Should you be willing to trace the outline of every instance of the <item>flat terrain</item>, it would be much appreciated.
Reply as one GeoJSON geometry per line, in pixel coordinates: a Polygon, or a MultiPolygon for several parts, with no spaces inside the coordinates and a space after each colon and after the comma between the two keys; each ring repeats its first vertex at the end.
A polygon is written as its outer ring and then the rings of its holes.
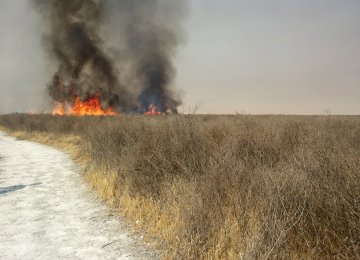
{"type": "MultiPolygon", "coordinates": [[[[13,136],[60,148],[69,154],[81,169],[80,177],[89,183],[98,196],[109,203],[129,225],[144,232],[146,241],[161,250],[164,259],[360,259],[360,116],[271,116],[236,115],[232,116],[196,115],[141,116],[88,117],[13,114],[0,116],[0,126],[13,136]]],[[[37,146],[28,147],[22,143],[5,138],[11,145],[4,160],[6,180],[11,180],[0,187],[24,185],[23,189],[5,194],[10,196],[27,196],[28,202],[21,204],[21,197],[14,207],[12,203],[15,199],[8,200],[8,212],[16,212],[15,207],[36,204],[36,190],[47,187],[41,203],[50,207],[44,216],[54,216],[57,220],[56,203],[70,201],[69,210],[61,209],[66,216],[83,216],[88,213],[72,213],[73,208],[81,207],[78,212],[91,211],[86,221],[78,220],[71,227],[85,231],[90,236],[99,229],[118,228],[102,224],[102,216],[92,222],[90,215],[107,211],[102,205],[83,202],[76,206],[79,195],[77,175],[61,172],[74,167],[67,157],[53,150],[44,151],[37,146]],[[16,179],[15,174],[24,178],[34,170],[24,169],[12,153],[21,158],[33,158],[26,165],[42,172],[28,179],[16,179]],[[84,222],[95,227],[82,227],[84,222]],[[45,176],[51,180],[42,179],[38,176],[45,176]],[[58,201],[47,202],[56,197],[58,201]]],[[[118,239],[101,231],[95,237],[105,237],[104,241],[97,241],[89,250],[95,250],[118,239]]],[[[122,243],[114,243],[104,249],[123,252],[122,243]]],[[[47,243],[53,232],[65,229],[60,227],[42,236],[47,243]]],[[[86,248],[88,242],[76,242],[73,248],[86,248]]],[[[57,225],[73,222],[59,218],[57,225]]],[[[34,231],[16,231],[15,234],[27,234],[34,231]]],[[[31,216],[25,212],[24,222],[31,216]]],[[[54,221],[43,220],[42,225],[54,221]]],[[[34,215],[31,220],[40,218],[34,215]]]]}
{"type": "Polygon", "coordinates": [[[113,215],[104,204],[97,200],[90,192],[77,172],[77,168],[67,155],[49,147],[25,141],[19,141],[0,133],[0,259],[154,259],[158,257],[144,248],[130,236],[125,227],[120,221],[118,216],[113,215]]]}

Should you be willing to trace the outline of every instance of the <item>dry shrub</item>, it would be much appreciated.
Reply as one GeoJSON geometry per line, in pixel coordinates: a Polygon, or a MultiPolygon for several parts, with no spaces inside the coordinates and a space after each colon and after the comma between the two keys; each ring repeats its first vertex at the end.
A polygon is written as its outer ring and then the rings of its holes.
{"type": "Polygon", "coordinates": [[[85,118],[18,115],[0,116],[0,124],[13,131],[46,132],[55,136],[69,134],[80,136],[82,149],[88,158],[87,179],[113,205],[121,208],[121,212],[157,238],[160,246],[164,249],[166,258],[205,259],[355,259],[360,256],[360,117],[335,117],[255,116],[177,116],[155,117],[128,116],[101,118],[85,118]]]}

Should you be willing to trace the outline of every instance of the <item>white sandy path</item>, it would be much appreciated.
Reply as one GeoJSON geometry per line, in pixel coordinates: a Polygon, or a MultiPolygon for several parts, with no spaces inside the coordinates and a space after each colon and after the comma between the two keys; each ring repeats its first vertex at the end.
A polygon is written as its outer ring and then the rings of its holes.
{"type": "Polygon", "coordinates": [[[64,153],[46,146],[25,141],[16,140],[0,132],[0,259],[158,259],[157,255],[141,246],[129,233],[116,215],[112,214],[110,210],[92,194],[79,176],[77,167],[64,153]]]}

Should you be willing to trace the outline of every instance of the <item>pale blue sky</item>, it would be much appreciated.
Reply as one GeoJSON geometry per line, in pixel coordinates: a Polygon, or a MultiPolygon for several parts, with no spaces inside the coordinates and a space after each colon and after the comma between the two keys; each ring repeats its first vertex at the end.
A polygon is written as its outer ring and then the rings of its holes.
{"type": "MultiPolygon", "coordinates": [[[[184,26],[187,33],[185,42],[179,50],[177,59],[178,71],[176,86],[184,91],[185,111],[197,104],[202,104],[199,111],[203,113],[231,113],[243,111],[253,113],[320,114],[329,109],[335,114],[360,114],[360,0],[262,0],[258,1],[212,0],[194,0],[190,2],[191,12],[184,26]]],[[[45,88],[48,77],[44,77],[49,68],[40,45],[38,19],[32,10],[26,6],[27,0],[0,0],[0,30],[1,34],[0,49],[0,112],[12,112],[16,106],[17,110],[32,109],[36,110],[44,104],[36,98],[45,88]]]]}

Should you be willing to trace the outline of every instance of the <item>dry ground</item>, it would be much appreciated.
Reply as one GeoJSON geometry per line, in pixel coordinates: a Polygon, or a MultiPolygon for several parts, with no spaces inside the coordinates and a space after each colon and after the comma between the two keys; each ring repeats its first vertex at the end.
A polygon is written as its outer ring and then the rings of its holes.
{"type": "Polygon", "coordinates": [[[149,239],[157,241],[159,247],[166,251],[164,258],[202,259],[360,259],[360,117],[340,116],[181,116],[143,117],[129,116],[97,118],[56,117],[45,115],[9,115],[0,117],[0,125],[20,136],[59,146],[69,151],[83,167],[85,177],[99,193],[137,228],[147,231],[149,239]]]}
{"type": "Polygon", "coordinates": [[[31,259],[69,259],[73,260],[82,259],[90,260],[107,259],[139,259],[158,259],[157,255],[152,252],[138,239],[134,239],[134,235],[130,233],[116,213],[109,210],[106,204],[96,199],[78,173],[78,168],[66,154],[50,147],[26,141],[19,141],[0,132],[0,153],[3,157],[0,163],[0,259],[22,260],[31,259]]]}

